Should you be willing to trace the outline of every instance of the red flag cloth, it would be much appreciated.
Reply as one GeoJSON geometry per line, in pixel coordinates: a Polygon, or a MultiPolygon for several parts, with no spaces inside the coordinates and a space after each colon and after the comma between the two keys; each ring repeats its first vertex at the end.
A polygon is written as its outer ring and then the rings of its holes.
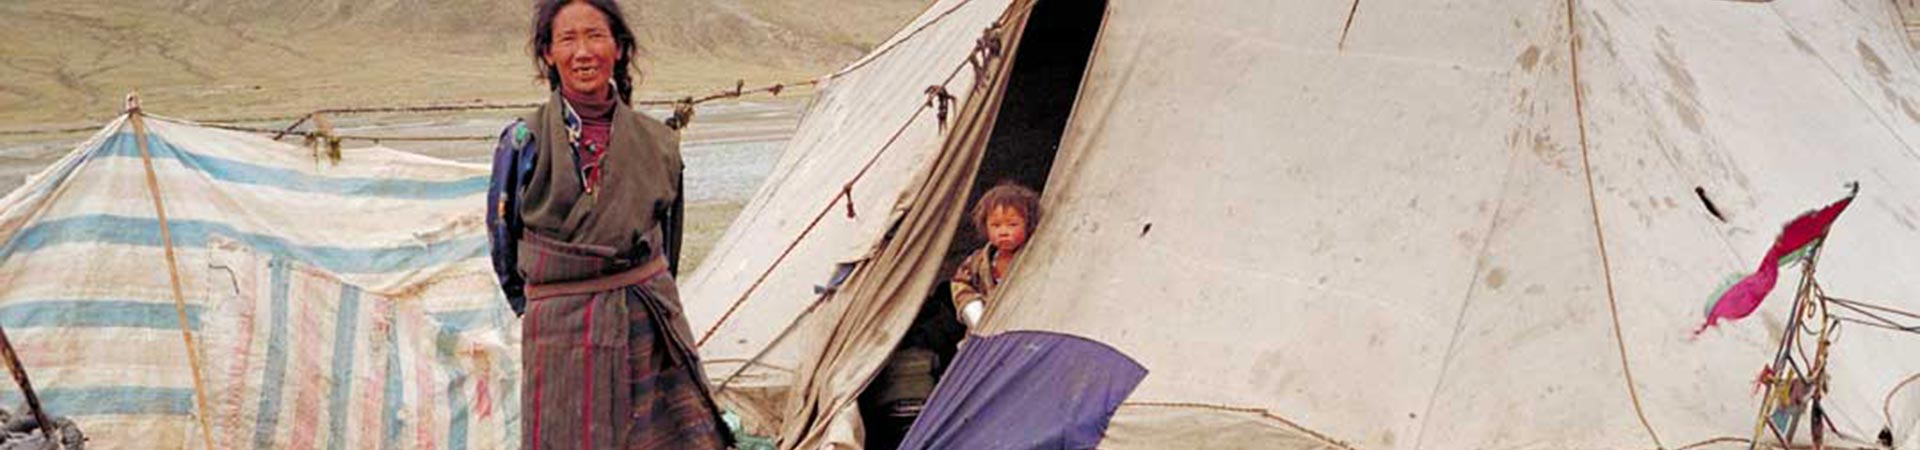
{"type": "Polygon", "coordinates": [[[1788,223],[1783,229],[1755,272],[1745,277],[1724,291],[1707,310],[1705,322],[1693,332],[1697,335],[1723,319],[1730,320],[1743,318],[1751,314],[1758,307],[1775,285],[1780,264],[1791,262],[1781,260],[1823,240],[1832,224],[1854,199],[1854,193],[1823,208],[1805,213],[1788,223]]]}

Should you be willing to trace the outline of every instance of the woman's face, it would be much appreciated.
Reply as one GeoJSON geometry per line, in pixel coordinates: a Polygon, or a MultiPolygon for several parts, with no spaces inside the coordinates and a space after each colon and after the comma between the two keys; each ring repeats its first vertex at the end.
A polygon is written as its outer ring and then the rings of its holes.
{"type": "Polygon", "coordinates": [[[612,33],[606,16],[593,6],[584,2],[573,2],[562,7],[554,17],[552,32],[552,43],[544,57],[548,63],[557,70],[563,87],[575,93],[597,98],[605,96],[618,58],[619,49],[612,33]]]}

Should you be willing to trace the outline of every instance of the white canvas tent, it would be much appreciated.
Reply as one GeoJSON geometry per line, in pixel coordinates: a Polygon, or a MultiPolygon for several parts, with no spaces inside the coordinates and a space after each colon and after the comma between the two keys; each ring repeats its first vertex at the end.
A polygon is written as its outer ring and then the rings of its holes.
{"type": "MultiPolygon", "coordinates": [[[[518,431],[518,328],[491,273],[482,221],[488,169],[381,148],[347,149],[337,163],[301,147],[259,136],[149,116],[140,128],[124,115],[0,202],[0,319],[50,414],[72,417],[90,438],[89,449],[268,449],[272,448],[485,449],[514,448],[518,431]],[[192,367],[182,329],[193,333],[201,365],[192,367]],[[165,221],[156,212],[151,188],[164,199],[165,221]],[[175,308],[175,275],[185,316],[175,308]],[[149,184],[145,154],[150,156],[154,184],[149,184]]],[[[22,414],[19,389],[0,382],[0,404],[22,414]]]]}
{"type": "MultiPolygon", "coordinates": [[[[1109,343],[1144,364],[1151,373],[1114,416],[1106,448],[1681,448],[1744,448],[1756,425],[1755,373],[1772,361],[1798,276],[1791,270],[1758,314],[1689,338],[1712,294],[1730,275],[1752,270],[1786,219],[1844,196],[1847,181],[1861,182],[1861,193],[1824,248],[1817,278],[1828,293],[1914,310],[1920,297],[1920,70],[1893,3],[1875,0],[1638,0],[1329,2],[1111,0],[1044,194],[1045,218],[978,333],[1045,329],[1109,343]],[[1714,201],[1724,221],[1707,212],[1695,188],[1714,201]]],[[[870,57],[834,78],[810,109],[779,167],[684,290],[711,377],[731,382],[723,397],[761,432],[780,434],[787,449],[860,445],[853,403],[917,312],[958,224],[1031,1],[943,0],[870,57]],[[977,74],[963,65],[982,31],[1000,19],[1006,54],[977,74]],[[963,107],[944,131],[921,92],[949,77],[963,107]],[[843,266],[850,276],[837,290],[816,293],[843,266]]],[[[1920,448],[1920,389],[1893,390],[1920,369],[1920,337],[1856,326],[1833,342],[1827,410],[1846,444],[1866,448],[1885,426],[1899,448],[1920,448]]]]}

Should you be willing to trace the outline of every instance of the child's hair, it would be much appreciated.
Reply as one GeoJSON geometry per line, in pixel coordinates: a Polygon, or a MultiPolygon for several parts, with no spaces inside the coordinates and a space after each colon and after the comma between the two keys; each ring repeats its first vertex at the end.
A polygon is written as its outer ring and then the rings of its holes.
{"type": "Polygon", "coordinates": [[[1001,182],[983,194],[974,207],[970,219],[978,235],[983,239],[988,239],[986,221],[990,212],[1000,207],[1011,207],[1025,219],[1027,235],[1031,236],[1040,219],[1039,201],[1038,194],[1032,190],[1010,180],[1001,182]]]}

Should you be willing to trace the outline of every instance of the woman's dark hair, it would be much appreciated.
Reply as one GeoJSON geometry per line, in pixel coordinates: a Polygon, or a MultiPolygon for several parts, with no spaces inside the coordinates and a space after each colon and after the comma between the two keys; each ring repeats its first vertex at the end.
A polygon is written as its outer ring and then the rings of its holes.
{"type": "Polygon", "coordinates": [[[634,58],[638,50],[637,39],[615,0],[541,0],[536,5],[532,33],[529,43],[534,64],[552,89],[560,89],[562,81],[558,70],[546,61],[545,57],[553,43],[553,23],[561,8],[576,1],[588,4],[600,11],[607,19],[610,31],[619,48],[619,55],[614,66],[613,79],[617,86],[619,96],[622,101],[631,104],[634,87],[633,76],[634,58]]]}
{"type": "Polygon", "coordinates": [[[1000,207],[1011,207],[1026,220],[1026,233],[1030,237],[1041,218],[1040,215],[1038,193],[1011,180],[1002,181],[985,193],[977,202],[970,216],[971,223],[982,239],[990,239],[987,235],[987,217],[991,211],[1000,207]]]}

